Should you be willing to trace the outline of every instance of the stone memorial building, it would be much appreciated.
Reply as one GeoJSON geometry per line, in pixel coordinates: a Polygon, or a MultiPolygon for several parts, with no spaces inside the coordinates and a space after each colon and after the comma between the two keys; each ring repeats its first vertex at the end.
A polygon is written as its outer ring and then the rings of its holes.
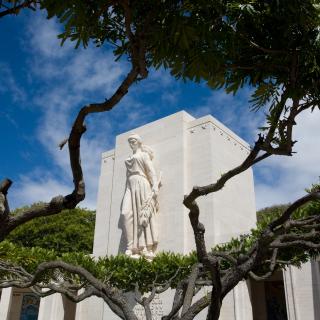
{"type": "MultiPolygon", "coordinates": [[[[93,254],[96,257],[121,253],[137,258],[142,255],[151,260],[157,252],[168,251],[186,254],[195,249],[195,245],[187,211],[182,204],[184,195],[190,192],[194,185],[204,185],[214,182],[220,175],[241,163],[251,151],[248,144],[212,116],[206,116],[196,119],[184,111],[177,113],[122,134],[116,137],[115,149],[102,153],[93,254]]],[[[224,300],[220,320],[267,320],[271,319],[310,320],[320,319],[320,279],[319,262],[306,263],[300,270],[290,267],[286,271],[275,273],[273,277],[264,282],[242,281],[224,300]]],[[[199,199],[200,219],[206,228],[206,239],[208,247],[229,241],[233,237],[247,233],[256,225],[256,212],[252,169],[249,169],[229,181],[221,191],[199,199]]],[[[3,289],[0,304],[0,320],[21,320],[26,308],[33,306],[35,316],[25,319],[40,320],[114,320],[118,319],[101,299],[92,297],[76,305],[60,295],[56,294],[40,300],[27,290],[3,289]]],[[[152,306],[153,317],[158,320],[169,311],[172,301],[172,291],[157,296],[152,306]]],[[[145,319],[141,310],[133,301],[132,306],[140,319],[145,319]]],[[[205,319],[205,312],[201,312],[196,319],[205,319]]]]}

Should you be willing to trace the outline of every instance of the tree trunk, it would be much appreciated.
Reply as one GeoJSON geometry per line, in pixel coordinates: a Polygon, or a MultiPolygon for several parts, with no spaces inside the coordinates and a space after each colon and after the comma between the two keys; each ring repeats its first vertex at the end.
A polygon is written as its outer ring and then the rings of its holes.
{"type": "Polygon", "coordinates": [[[207,320],[218,320],[220,316],[220,312],[222,304],[221,298],[220,297],[216,297],[212,296],[211,303],[210,303],[208,312],[207,316],[207,320]]]}

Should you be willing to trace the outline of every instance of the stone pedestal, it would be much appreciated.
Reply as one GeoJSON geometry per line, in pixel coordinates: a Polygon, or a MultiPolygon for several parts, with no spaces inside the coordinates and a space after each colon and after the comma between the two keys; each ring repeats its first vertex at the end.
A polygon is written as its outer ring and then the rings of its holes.
{"type": "Polygon", "coordinates": [[[290,267],[283,273],[286,297],[288,320],[302,320],[306,319],[311,320],[315,320],[320,319],[320,268],[319,261],[311,261],[302,265],[301,269],[294,267],[290,267]]]}
{"type": "MultiPolygon", "coordinates": [[[[120,209],[126,182],[126,170],[124,162],[132,152],[128,144],[128,137],[134,132],[141,136],[143,143],[151,147],[155,153],[154,164],[158,173],[162,172],[162,185],[159,195],[160,209],[158,213],[159,233],[159,242],[158,251],[169,251],[183,253],[187,253],[195,249],[192,229],[189,222],[188,213],[182,203],[184,195],[190,192],[194,185],[204,185],[214,182],[222,174],[242,162],[250,152],[248,144],[211,116],[205,116],[197,120],[183,111],[117,136],[114,150],[103,153],[102,158],[97,207],[97,212],[93,255],[100,256],[123,253],[125,249],[125,238],[120,213],[120,209]]],[[[232,237],[249,231],[255,224],[256,219],[252,171],[250,169],[230,180],[220,192],[203,197],[198,201],[201,213],[200,219],[206,228],[206,238],[208,249],[217,243],[226,242],[232,237]]],[[[223,308],[221,319],[251,319],[251,305],[245,281],[229,294],[223,308]]],[[[83,319],[80,314],[89,313],[93,320],[108,320],[118,318],[98,299],[91,299],[78,305],[77,320],[83,319]]],[[[157,309],[160,317],[161,312],[166,313],[172,302],[172,294],[166,293],[158,298],[157,309]]],[[[197,318],[204,318],[204,312],[197,318]]]]}

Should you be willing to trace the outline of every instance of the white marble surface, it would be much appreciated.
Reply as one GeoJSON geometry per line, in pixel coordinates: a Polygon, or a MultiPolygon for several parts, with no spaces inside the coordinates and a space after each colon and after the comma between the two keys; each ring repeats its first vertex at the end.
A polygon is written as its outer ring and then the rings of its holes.
{"type": "MultiPolygon", "coordinates": [[[[160,191],[159,196],[160,207],[158,215],[159,231],[159,244],[158,251],[169,251],[187,253],[195,248],[192,231],[187,212],[182,203],[184,195],[191,191],[193,185],[205,185],[213,182],[222,174],[242,162],[249,152],[249,145],[210,115],[196,119],[183,111],[117,136],[115,149],[103,153],[97,207],[97,220],[93,255],[100,256],[124,252],[125,243],[121,227],[120,210],[126,177],[124,162],[131,152],[126,139],[134,132],[140,135],[144,142],[154,150],[155,157],[154,162],[157,171],[161,166],[163,186],[160,191]]],[[[250,169],[231,180],[220,192],[202,198],[198,201],[201,212],[200,220],[206,225],[206,238],[208,249],[215,244],[228,241],[232,237],[249,231],[255,224],[255,206],[252,171],[250,169]]],[[[235,318],[237,312],[239,319],[250,319],[248,312],[251,307],[246,285],[240,284],[226,299],[222,312],[221,320],[235,318]],[[238,297],[236,302],[234,296],[238,297]]],[[[117,319],[112,313],[106,312],[102,302],[97,314],[104,313],[103,319],[117,319]]],[[[160,299],[168,300],[164,305],[164,309],[168,309],[170,301],[163,295],[160,299]]],[[[206,313],[201,313],[198,318],[204,318],[206,313]]],[[[87,303],[87,308],[83,303],[82,309],[90,308],[87,303]]]]}
{"type": "Polygon", "coordinates": [[[13,288],[4,288],[6,289],[2,289],[0,304],[0,319],[3,320],[9,320],[10,311],[11,307],[12,300],[13,288]]]}
{"type": "Polygon", "coordinates": [[[290,267],[283,273],[287,306],[288,320],[316,320],[320,319],[320,270],[319,261],[311,261],[301,265],[303,266],[299,269],[295,267],[290,267]]]}

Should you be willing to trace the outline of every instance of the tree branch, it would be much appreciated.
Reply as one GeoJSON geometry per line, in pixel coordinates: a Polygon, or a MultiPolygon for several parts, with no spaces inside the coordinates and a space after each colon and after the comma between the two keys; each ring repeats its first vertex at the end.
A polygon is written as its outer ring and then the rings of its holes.
{"type": "Polygon", "coordinates": [[[145,52],[146,49],[141,39],[143,33],[134,34],[131,28],[131,15],[130,8],[127,1],[120,1],[124,7],[126,31],[128,35],[129,42],[132,49],[131,52],[132,57],[131,62],[132,68],[111,98],[101,103],[94,103],[84,106],[79,112],[74,122],[69,136],[67,140],[68,141],[70,164],[73,178],[74,190],[70,195],[54,197],[49,203],[43,203],[35,208],[29,209],[15,217],[10,217],[6,224],[3,224],[0,231],[0,240],[4,240],[5,236],[18,226],[34,218],[47,215],[59,214],[64,209],[70,209],[75,208],[77,204],[85,198],[85,185],[81,163],[80,150],[80,143],[82,136],[86,130],[85,124],[84,124],[86,116],[93,113],[98,113],[112,110],[128,92],[129,88],[137,79],[139,75],[143,78],[147,76],[145,52]]]}
{"type": "Polygon", "coordinates": [[[204,237],[205,229],[202,223],[199,222],[199,208],[195,200],[191,203],[187,203],[189,210],[189,217],[194,233],[195,240],[198,259],[203,265],[210,273],[212,280],[212,294],[215,298],[211,300],[207,319],[209,320],[218,319],[220,312],[222,300],[222,290],[220,269],[219,262],[218,258],[214,256],[209,256],[206,249],[206,246],[204,237]]]}
{"type": "Polygon", "coordinates": [[[193,320],[196,316],[198,314],[209,305],[213,297],[212,292],[211,292],[207,294],[194,303],[188,310],[181,318],[181,320],[193,320]]]}
{"type": "Polygon", "coordinates": [[[186,196],[184,200],[184,204],[189,210],[194,200],[201,196],[206,195],[213,192],[217,192],[218,190],[222,189],[226,182],[235,176],[251,167],[256,158],[257,157],[263,142],[263,137],[260,135],[254,147],[251,151],[247,158],[242,162],[242,164],[227,172],[220,177],[215,183],[205,186],[201,187],[195,186],[189,195],[186,196]]]}
{"type": "Polygon", "coordinates": [[[189,210],[194,200],[201,196],[221,190],[227,181],[251,167],[255,164],[265,159],[273,154],[278,155],[291,155],[293,143],[291,134],[293,125],[295,124],[294,120],[298,113],[295,106],[292,108],[288,119],[285,123],[287,132],[287,140],[281,144],[278,148],[272,146],[281,116],[286,107],[286,103],[288,99],[288,90],[285,89],[278,104],[271,110],[270,115],[271,122],[268,131],[265,135],[259,134],[258,139],[250,153],[244,161],[238,166],[223,174],[215,183],[200,187],[198,186],[193,187],[192,191],[185,198],[183,203],[189,210]],[[260,155],[261,150],[266,152],[264,154],[260,155]]]}
{"type": "Polygon", "coordinates": [[[8,191],[12,184],[12,181],[9,179],[7,178],[2,181],[1,180],[0,187],[0,193],[5,194],[3,195],[7,195],[8,191]]]}
{"type": "Polygon", "coordinates": [[[313,200],[319,200],[320,198],[320,191],[316,192],[314,192],[310,193],[303,197],[302,197],[289,206],[280,217],[269,224],[269,229],[272,230],[285,223],[291,216],[294,212],[296,210],[303,205],[313,200]]]}
{"type": "Polygon", "coordinates": [[[8,191],[12,184],[12,182],[11,180],[6,178],[0,184],[0,219],[1,229],[5,223],[10,212],[9,205],[7,199],[7,195],[8,191]]]}
{"type": "Polygon", "coordinates": [[[0,5],[0,9],[6,8],[2,11],[0,13],[0,18],[1,18],[7,15],[17,14],[19,13],[21,9],[28,8],[32,10],[35,10],[35,8],[30,5],[34,4],[36,5],[38,1],[32,0],[28,0],[26,1],[22,1],[22,3],[18,5],[17,6],[17,2],[21,2],[19,1],[14,2],[12,7],[10,8],[2,4],[0,5]]]}
{"type": "Polygon", "coordinates": [[[194,294],[195,287],[195,283],[197,279],[199,272],[199,265],[198,263],[194,265],[188,279],[188,283],[185,295],[181,314],[183,316],[190,307],[191,305],[194,294]]]}
{"type": "Polygon", "coordinates": [[[273,250],[273,253],[270,261],[269,270],[268,272],[261,276],[256,275],[253,271],[249,271],[248,275],[256,281],[263,281],[269,278],[273,273],[275,269],[277,262],[278,249],[277,248],[273,250]]]}
{"type": "Polygon", "coordinates": [[[173,304],[170,313],[167,315],[162,317],[162,320],[169,320],[174,319],[177,317],[178,313],[181,308],[183,304],[184,299],[186,292],[187,285],[187,281],[183,280],[178,283],[174,297],[173,304]]]}
{"type": "Polygon", "coordinates": [[[38,293],[44,289],[50,289],[43,292],[44,296],[57,292],[65,295],[74,302],[79,302],[92,295],[102,297],[110,306],[114,312],[121,315],[122,318],[137,320],[135,315],[125,297],[120,290],[109,285],[104,284],[83,267],[72,265],[62,261],[56,261],[44,262],[39,265],[33,274],[28,273],[24,268],[15,266],[5,261],[0,260],[0,269],[8,273],[11,278],[9,279],[1,279],[0,284],[1,288],[11,287],[28,288],[32,287],[38,293]],[[84,291],[80,294],[76,291],[83,286],[76,285],[62,280],[58,282],[52,280],[54,279],[44,281],[43,275],[54,269],[64,270],[69,273],[76,274],[85,280],[87,284],[84,291]]]}

